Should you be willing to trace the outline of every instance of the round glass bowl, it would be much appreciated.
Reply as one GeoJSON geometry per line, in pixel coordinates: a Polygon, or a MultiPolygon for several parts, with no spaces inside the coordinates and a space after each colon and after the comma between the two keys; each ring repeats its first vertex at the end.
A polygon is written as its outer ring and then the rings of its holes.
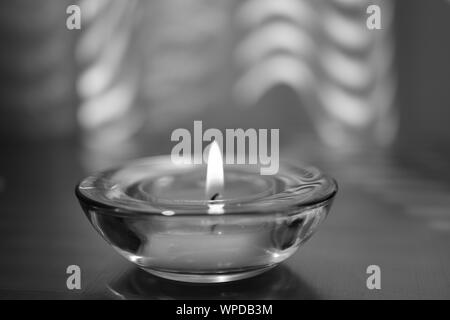
{"type": "Polygon", "coordinates": [[[225,193],[215,200],[204,199],[206,165],[186,165],[174,164],[168,155],[138,160],[117,168],[86,177],[76,188],[76,194],[86,215],[94,227],[108,243],[126,258],[152,274],[174,280],[203,283],[232,281],[256,275],[269,269],[291,256],[314,232],[327,215],[337,190],[336,182],[313,167],[300,167],[282,163],[276,175],[261,176],[258,165],[235,165],[225,166],[225,193]]]}

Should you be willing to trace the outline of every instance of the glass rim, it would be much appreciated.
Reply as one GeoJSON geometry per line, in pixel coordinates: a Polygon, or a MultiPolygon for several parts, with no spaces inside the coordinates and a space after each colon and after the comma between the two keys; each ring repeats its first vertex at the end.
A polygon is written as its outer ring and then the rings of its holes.
{"type": "Polygon", "coordinates": [[[75,194],[82,205],[88,206],[88,210],[98,210],[105,214],[121,216],[157,216],[170,218],[192,216],[208,217],[234,215],[263,214],[278,215],[289,214],[292,210],[296,212],[326,205],[333,200],[338,190],[338,185],[335,179],[325,174],[320,170],[311,166],[301,166],[285,161],[280,162],[280,170],[298,170],[309,173],[314,172],[317,176],[315,182],[319,181],[323,183],[319,191],[314,190],[309,197],[293,192],[292,188],[284,190],[267,197],[262,198],[252,202],[240,202],[239,199],[203,201],[197,200],[187,200],[168,202],[160,202],[156,205],[145,201],[133,199],[133,207],[126,201],[103,199],[95,197],[91,193],[85,191],[96,189],[93,185],[108,174],[131,166],[145,163],[150,164],[160,161],[167,163],[169,156],[154,156],[135,160],[108,170],[101,171],[95,174],[87,176],[76,185],[75,194]],[[215,205],[223,205],[223,213],[209,213],[210,208],[215,205]],[[164,212],[174,212],[168,215],[164,212]]]}

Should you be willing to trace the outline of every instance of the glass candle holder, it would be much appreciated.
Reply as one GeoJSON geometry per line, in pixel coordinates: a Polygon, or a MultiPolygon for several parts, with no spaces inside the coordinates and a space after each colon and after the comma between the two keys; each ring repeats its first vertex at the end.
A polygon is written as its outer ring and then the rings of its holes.
{"type": "Polygon", "coordinates": [[[282,163],[277,175],[261,176],[258,165],[228,165],[224,167],[225,185],[224,193],[217,199],[204,199],[206,165],[173,164],[169,156],[142,159],[87,177],[76,187],[76,194],[86,215],[94,227],[110,245],[127,259],[154,275],[173,280],[207,283],[232,281],[257,275],[275,266],[293,254],[314,232],[327,215],[337,190],[336,182],[313,167],[300,167],[282,163]]]}

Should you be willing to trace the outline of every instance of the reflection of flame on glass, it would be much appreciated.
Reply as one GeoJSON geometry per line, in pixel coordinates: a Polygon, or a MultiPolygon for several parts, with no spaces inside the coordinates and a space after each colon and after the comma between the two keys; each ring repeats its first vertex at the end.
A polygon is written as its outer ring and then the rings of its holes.
{"type": "MultiPolygon", "coordinates": [[[[207,199],[213,201],[220,197],[223,193],[224,185],[224,177],[223,160],[222,156],[221,151],[217,142],[213,141],[210,145],[209,149],[207,169],[206,186],[206,195],[207,199]]],[[[223,204],[216,204],[212,203],[214,204],[209,204],[209,208],[208,213],[213,214],[223,214],[223,204]]]]}

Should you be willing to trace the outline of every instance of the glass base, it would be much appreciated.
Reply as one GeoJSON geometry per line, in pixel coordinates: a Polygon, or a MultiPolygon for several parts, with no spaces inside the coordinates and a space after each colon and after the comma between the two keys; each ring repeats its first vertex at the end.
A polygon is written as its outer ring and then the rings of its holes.
{"type": "Polygon", "coordinates": [[[151,269],[144,268],[142,269],[153,275],[163,278],[175,281],[187,282],[194,283],[218,283],[229,282],[248,278],[256,276],[265,272],[271,269],[277,265],[271,265],[271,266],[255,269],[248,271],[228,273],[199,274],[189,273],[179,273],[163,271],[151,269]]]}

